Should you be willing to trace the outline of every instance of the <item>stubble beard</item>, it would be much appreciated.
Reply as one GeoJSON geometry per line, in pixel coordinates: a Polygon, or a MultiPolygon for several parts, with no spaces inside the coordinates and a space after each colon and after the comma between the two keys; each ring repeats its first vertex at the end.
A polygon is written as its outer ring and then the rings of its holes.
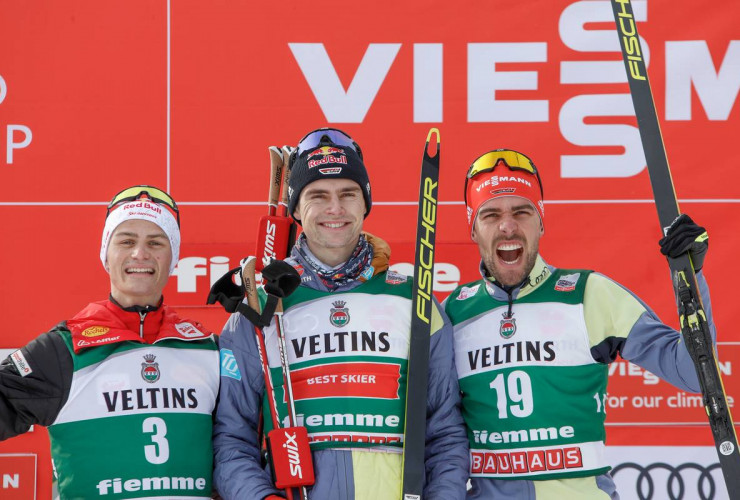
{"type": "Polygon", "coordinates": [[[536,250],[526,255],[526,261],[524,267],[521,272],[504,271],[500,271],[497,266],[497,259],[496,252],[494,249],[492,255],[487,255],[482,258],[489,277],[493,278],[498,283],[505,286],[516,286],[523,282],[533,269],[538,255],[536,250]]]}

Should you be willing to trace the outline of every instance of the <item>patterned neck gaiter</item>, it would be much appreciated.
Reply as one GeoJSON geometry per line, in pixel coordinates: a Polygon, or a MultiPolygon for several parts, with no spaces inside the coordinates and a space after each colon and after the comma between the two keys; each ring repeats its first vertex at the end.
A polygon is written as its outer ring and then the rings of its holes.
{"type": "Polygon", "coordinates": [[[301,234],[295,246],[298,253],[305,260],[321,281],[331,292],[351,281],[358,279],[365,269],[371,263],[373,256],[373,251],[372,247],[368,242],[365,235],[361,234],[357,246],[347,261],[337,268],[330,268],[318,260],[310,251],[307,244],[305,234],[301,234]]]}

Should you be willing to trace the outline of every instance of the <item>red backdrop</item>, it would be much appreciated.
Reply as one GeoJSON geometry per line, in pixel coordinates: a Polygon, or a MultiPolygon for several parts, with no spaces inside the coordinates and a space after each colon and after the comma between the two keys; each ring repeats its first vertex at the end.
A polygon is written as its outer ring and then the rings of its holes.
{"type": "MultiPolygon", "coordinates": [[[[211,280],[253,251],[257,219],[265,212],[269,145],[294,144],[306,131],[329,124],[346,130],[362,145],[371,178],[375,203],[365,228],[391,243],[393,263],[412,262],[419,169],[424,141],[431,125],[442,131],[442,161],[436,290],[441,299],[456,285],[476,278],[478,254],[468,238],[462,199],[463,175],[472,159],[490,149],[507,146],[529,154],[542,171],[546,203],[544,258],[555,266],[593,268],[614,278],[646,300],[668,324],[678,324],[666,264],[658,251],[659,227],[608,2],[551,0],[523,2],[392,2],[385,0],[358,5],[328,2],[166,1],[51,1],[42,5],[0,0],[0,234],[1,310],[5,325],[0,349],[15,349],[109,291],[107,277],[98,259],[105,204],[121,187],[146,182],[169,190],[181,206],[183,237],[180,266],[165,291],[166,300],[218,332],[226,316],[219,309],[203,306],[211,280]]],[[[734,370],[740,359],[733,302],[734,268],[740,210],[737,94],[740,90],[740,3],[716,0],[708,10],[694,4],[652,0],[634,3],[668,155],[682,209],[708,228],[712,242],[705,268],[711,287],[725,386],[729,395],[740,397],[740,382],[734,370]]],[[[613,366],[609,403],[610,445],[712,445],[703,410],[677,390],[622,362],[613,366]]],[[[0,453],[30,453],[39,456],[32,478],[41,499],[49,496],[51,473],[45,431],[37,431],[0,444],[0,453]]],[[[21,491],[1,479],[29,469],[27,457],[0,462],[0,484],[4,497],[21,491]]]]}

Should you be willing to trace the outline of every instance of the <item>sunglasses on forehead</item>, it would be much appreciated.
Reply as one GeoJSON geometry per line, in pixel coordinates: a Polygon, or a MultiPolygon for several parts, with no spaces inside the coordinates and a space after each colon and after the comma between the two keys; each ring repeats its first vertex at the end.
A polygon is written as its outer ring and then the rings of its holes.
{"type": "Polygon", "coordinates": [[[476,159],[469,168],[466,176],[465,193],[467,193],[467,184],[469,180],[482,173],[493,171],[501,160],[510,170],[516,171],[517,170],[525,171],[536,176],[540,189],[540,193],[543,197],[543,190],[541,180],[537,169],[533,162],[526,156],[513,150],[500,149],[485,153],[476,159]]]}
{"type": "Polygon", "coordinates": [[[162,190],[153,186],[145,185],[140,185],[125,189],[114,196],[107,208],[106,218],[113,208],[122,203],[134,201],[146,198],[156,203],[165,205],[173,211],[179,227],[180,221],[179,210],[174,200],[169,194],[162,190]]]}
{"type": "Polygon", "coordinates": [[[362,160],[363,156],[360,146],[348,135],[340,130],[332,128],[321,128],[308,133],[299,142],[296,149],[296,156],[300,156],[303,152],[314,149],[326,143],[331,143],[353,149],[362,160]]]}

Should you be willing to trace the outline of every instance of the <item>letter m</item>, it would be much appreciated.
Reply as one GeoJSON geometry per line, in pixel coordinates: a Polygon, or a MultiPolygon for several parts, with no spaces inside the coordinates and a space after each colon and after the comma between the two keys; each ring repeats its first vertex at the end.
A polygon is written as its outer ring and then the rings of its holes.
{"type": "Polygon", "coordinates": [[[325,425],[354,425],[354,418],[352,414],[329,414],[325,416],[325,425]]]}
{"type": "Polygon", "coordinates": [[[692,84],[709,120],[727,120],[740,91],[740,40],[731,40],[718,72],[715,68],[706,40],[699,41],[666,41],[666,120],[690,120],[692,116],[692,84]]]}
{"type": "Polygon", "coordinates": [[[532,441],[543,440],[552,440],[557,438],[558,436],[557,430],[553,427],[549,428],[530,429],[530,438],[532,441]]]}
{"type": "Polygon", "coordinates": [[[513,442],[528,442],[528,436],[526,430],[521,430],[519,431],[506,431],[501,433],[503,437],[503,441],[506,443],[513,442]]]}

